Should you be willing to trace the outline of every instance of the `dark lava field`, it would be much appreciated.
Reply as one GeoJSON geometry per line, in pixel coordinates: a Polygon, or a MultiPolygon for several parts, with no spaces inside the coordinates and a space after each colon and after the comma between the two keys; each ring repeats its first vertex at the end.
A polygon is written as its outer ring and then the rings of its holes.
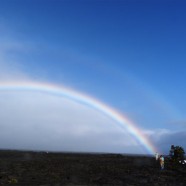
{"type": "Polygon", "coordinates": [[[186,169],[185,165],[173,164],[169,162],[168,158],[165,158],[165,170],[160,170],[159,164],[156,162],[155,157],[127,155],[113,154],[97,154],[75,153],[62,153],[18,151],[10,151],[0,150],[0,185],[3,186],[9,185],[30,186],[70,186],[74,185],[107,186],[120,186],[124,185],[129,186],[141,185],[146,186],[148,185],[153,186],[186,186],[186,169]]]}

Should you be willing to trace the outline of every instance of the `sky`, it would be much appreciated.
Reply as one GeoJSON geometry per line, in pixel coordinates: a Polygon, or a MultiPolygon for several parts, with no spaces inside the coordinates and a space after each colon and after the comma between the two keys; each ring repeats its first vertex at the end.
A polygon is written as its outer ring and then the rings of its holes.
{"type": "Polygon", "coordinates": [[[186,35],[186,14],[185,9],[186,3],[182,1],[166,0],[159,1],[133,0],[86,0],[0,0],[0,135],[0,149],[19,149],[57,151],[86,152],[131,153],[140,154],[153,153],[157,151],[164,154],[168,154],[171,145],[178,145],[186,149],[186,90],[185,83],[186,55],[185,51],[186,35]],[[29,87],[30,83],[41,86],[37,90],[33,88],[17,88],[22,84],[29,87]],[[72,90],[72,96],[64,95],[64,90],[72,90]],[[2,86],[10,84],[16,86],[9,89],[2,86]],[[43,90],[45,85],[50,85],[50,91],[43,90]],[[60,89],[60,95],[53,92],[55,88],[60,89]],[[153,146],[154,151],[148,151],[148,146],[153,146]],[[125,121],[119,122],[119,117],[123,117],[125,121]],[[75,99],[76,92],[81,98],[75,99]],[[144,138],[147,143],[142,143],[144,138]],[[131,130],[129,126],[134,126],[131,130]]]}

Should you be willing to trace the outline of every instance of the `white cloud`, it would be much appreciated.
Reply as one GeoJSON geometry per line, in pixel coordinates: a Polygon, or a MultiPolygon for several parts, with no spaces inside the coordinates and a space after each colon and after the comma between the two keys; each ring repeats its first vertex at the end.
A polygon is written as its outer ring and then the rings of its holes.
{"type": "Polygon", "coordinates": [[[116,123],[101,113],[88,107],[64,98],[56,97],[40,93],[32,92],[7,92],[0,92],[0,105],[1,103],[0,114],[1,121],[0,125],[1,129],[0,134],[0,147],[2,148],[35,149],[39,150],[46,149],[44,150],[78,151],[111,152],[129,152],[133,151],[137,153],[142,153],[142,150],[135,144],[133,139],[126,131],[122,131],[116,127],[116,123]]]}

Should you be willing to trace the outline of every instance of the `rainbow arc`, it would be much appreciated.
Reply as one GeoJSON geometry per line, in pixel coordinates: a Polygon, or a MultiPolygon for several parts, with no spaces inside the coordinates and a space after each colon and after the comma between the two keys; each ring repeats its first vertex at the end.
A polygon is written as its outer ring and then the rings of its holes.
{"type": "Polygon", "coordinates": [[[106,115],[115,121],[119,126],[125,130],[127,130],[136,141],[146,149],[147,153],[152,154],[156,154],[154,153],[158,151],[156,148],[143,132],[126,116],[120,113],[120,112],[113,108],[94,98],[81,92],[62,86],[47,83],[31,82],[0,82],[0,91],[37,91],[45,93],[48,93],[55,96],[61,96],[88,106],[95,109],[100,112],[106,115]]]}

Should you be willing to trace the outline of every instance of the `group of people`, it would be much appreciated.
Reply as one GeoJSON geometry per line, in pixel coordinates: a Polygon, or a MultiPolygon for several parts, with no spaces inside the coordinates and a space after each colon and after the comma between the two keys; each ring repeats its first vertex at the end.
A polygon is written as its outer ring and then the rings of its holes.
{"type": "Polygon", "coordinates": [[[160,160],[159,161],[161,169],[162,171],[164,168],[164,159],[163,155],[159,155],[157,152],[155,155],[156,161],[160,160]]]}

